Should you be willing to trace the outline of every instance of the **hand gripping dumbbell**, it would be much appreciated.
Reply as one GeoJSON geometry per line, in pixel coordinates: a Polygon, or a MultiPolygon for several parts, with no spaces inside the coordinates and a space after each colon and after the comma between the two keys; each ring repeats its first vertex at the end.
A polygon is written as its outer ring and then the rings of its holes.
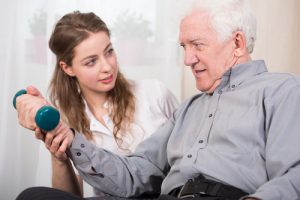
{"type": "MultiPolygon", "coordinates": [[[[53,130],[58,124],[60,120],[60,115],[58,111],[54,108],[50,106],[42,106],[37,112],[35,117],[35,121],[38,127],[42,130],[47,132],[53,130]]],[[[26,94],[27,92],[26,90],[22,89],[16,93],[13,99],[13,105],[16,109],[16,98],[21,95],[26,94]]]]}

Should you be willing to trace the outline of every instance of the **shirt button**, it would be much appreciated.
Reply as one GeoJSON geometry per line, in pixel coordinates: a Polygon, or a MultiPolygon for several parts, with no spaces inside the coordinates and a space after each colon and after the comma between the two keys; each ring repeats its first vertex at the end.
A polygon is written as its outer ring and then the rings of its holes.
{"type": "Polygon", "coordinates": [[[80,145],[82,149],[83,148],[86,146],[83,144],[80,145]]]}
{"type": "Polygon", "coordinates": [[[190,154],[186,156],[189,158],[191,158],[193,156],[190,154]]]}
{"type": "Polygon", "coordinates": [[[197,141],[201,144],[205,141],[202,140],[197,141]]]}
{"type": "Polygon", "coordinates": [[[209,113],[209,117],[212,117],[214,115],[210,114],[209,113]]]}
{"type": "Polygon", "coordinates": [[[97,175],[101,178],[104,178],[104,175],[101,173],[100,173],[97,175]]]}
{"type": "Polygon", "coordinates": [[[81,153],[79,152],[76,153],[77,156],[81,156],[81,153]]]}

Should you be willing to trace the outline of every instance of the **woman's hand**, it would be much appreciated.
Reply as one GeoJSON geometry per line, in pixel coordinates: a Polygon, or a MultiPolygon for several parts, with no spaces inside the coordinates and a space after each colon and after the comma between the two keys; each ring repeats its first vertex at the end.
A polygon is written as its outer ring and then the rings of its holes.
{"type": "Polygon", "coordinates": [[[55,158],[61,161],[66,161],[67,159],[66,151],[68,147],[70,147],[72,142],[74,138],[74,135],[72,131],[66,124],[61,121],[58,125],[54,130],[47,132],[43,137],[43,133],[39,131],[38,133],[36,130],[36,135],[39,140],[39,138],[44,139],[44,140],[46,148],[48,149],[55,158]]]}

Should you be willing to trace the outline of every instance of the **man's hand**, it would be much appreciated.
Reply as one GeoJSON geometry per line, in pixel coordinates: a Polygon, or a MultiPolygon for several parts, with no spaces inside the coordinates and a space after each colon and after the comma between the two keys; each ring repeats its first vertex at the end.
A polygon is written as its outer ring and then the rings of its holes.
{"type": "Polygon", "coordinates": [[[35,120],[35,117],[38,110],[42,107],[46,105],[48,105],[48,103],[43,97],[39,91],[34,87],[33,86],[29,86],[26,90],[27,90],[27,94],[24,94],[16,98],[16,107],[18,114],[18,116],[19,124],[24,127],[31,130],[35,130],[37,127],[35,120]]]}
{"type": "Polygon", "coordinates": [[[35,118],[37,111],[42,107],[49,104],[44,98],[39,91],[39,90],[32,86],[26,87],[27,94],[20,95],[16,100],[16,107],[18,114],[18,118],[20,125],[28,129],[35,131],[35,137],[40,140],[44,142],[47,149],[51,152],[54,157],[60,161],[64,161],[67,160],[66,150],[71,144],[74,138],[74,134],[66,124],[61,121],[59,123],[55,129],[46,133],[44,132],[36,125],[35,118]]]}

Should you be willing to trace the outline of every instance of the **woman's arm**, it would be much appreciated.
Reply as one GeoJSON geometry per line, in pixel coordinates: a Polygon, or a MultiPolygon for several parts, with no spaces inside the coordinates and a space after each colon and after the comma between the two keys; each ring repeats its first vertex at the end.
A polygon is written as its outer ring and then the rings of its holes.
{"type": "Polygon", "coordinates": [[[39,108],[47,103],[38,90],[32,86],[27,88],[28,95],[23,95],[17,98],[17,107],[19,123],[26,128],[30,129],[35,131],[35,135],[37,139],[42,140],[45,144],[47,148],[51,153],[52,167],[52,187],[83,197],[83,182],[81,178],[76,176],[70,160],[65,153],[66,148],[70,145],[73,139],[73,134],[67,134],[71,131],[68,126],[61,121],[55,129],[49,132],[49,134],[43,133],[36,125],[34,120],[36,113],[39,108]]]}
{"type": "Polygon", "coordinates": [[[65,161],[58,160],[55,156],[51,155],[52,163],[52,187],[58,189],[71,193],[78,196],[83,197],[83,182],[80,176],[75,174],[74,170],[71,163],[70,159],[66,159],[65,161]]]}

